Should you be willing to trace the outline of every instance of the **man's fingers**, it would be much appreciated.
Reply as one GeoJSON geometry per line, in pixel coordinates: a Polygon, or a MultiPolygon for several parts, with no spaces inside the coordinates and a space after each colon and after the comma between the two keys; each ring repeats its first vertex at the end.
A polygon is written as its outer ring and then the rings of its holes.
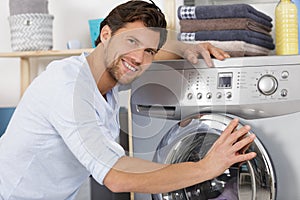
{"type": "Polygon", "coordinates": [[[233,144],[233,150],[234,152],[245,153],[245,152],[249,147],[252,142],[253,142],[256,137],[254,134],[250,134],[249,136],[245,137],[237,142],[233,144]]]}
{"type": "Polygon", "coordinates": [[[197,64],[198,62],[198,58],[196,54],[194,52],[190,51],[186,51],[186,53],[185,57],[189,62],[193,64],[197,64]]]}
{"type": "Polygon", "coordinates": [[[205,43],[201,43],[203,44],[202,48],[208,50],[209,54],[213,55],[216,59],[221,60],[225,60],[223,59],[228,58],[231,56],[228,53],[217,47],[212,45],[212,44],[207,42],[205,43]]]}
{"type": "Polygon", "coordinates": [[[238,125],[239,121],[236,117],[235,119],[233,119],[225,129],[223,132],[223,133],[227,134],[231,134],[236,128],[238,125]]]}
{"type": "Polygon", "coordinates": [[[199,56],[201,56],[204,60],[208,67],[213,67],[214,65],[212,60],[211,55],[215,57],[215,58],[219,60],[223,60],[230,57],[230,55],[221,49],[216,47],[211,44],[207,42],[203,43],[193,44],[193,46],[192,47],[185,50],[184,51],[184,58],[185,58],[190,62],[193,64],[197,64],[199,56]]]}

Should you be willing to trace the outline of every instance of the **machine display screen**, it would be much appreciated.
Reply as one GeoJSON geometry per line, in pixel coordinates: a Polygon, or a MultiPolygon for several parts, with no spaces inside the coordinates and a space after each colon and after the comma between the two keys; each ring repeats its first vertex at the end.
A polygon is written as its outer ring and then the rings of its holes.
{"type": "Polygon", "coordinates": [[[233,76],[232,72],[222,72],[218,74],[218,88],[232,88],[232,76],[233,76]]]}

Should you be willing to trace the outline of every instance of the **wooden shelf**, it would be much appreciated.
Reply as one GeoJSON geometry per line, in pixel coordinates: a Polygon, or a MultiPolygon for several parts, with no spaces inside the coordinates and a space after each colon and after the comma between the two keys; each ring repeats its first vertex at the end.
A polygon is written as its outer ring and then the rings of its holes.
{"type": "Polygon", "coordinates": [[[91,49],[78,49],[58,50],[38,51],[30,51],[10,52],[0,52],[0,58],[20,58],[20,80],[20,95],[21,97],[28,86],[29,86],[30,82],[30,61],[29,59],[33,57],[64,57],[76,55],[80,55],[81,53],[85,52],[89,53],[93,51],[92,47],[91,49]]]}
{"type": "Polygon", "coordinates": [[[92,49],[71,49],[69,50],[57,50],[39,51],[28,51],[10,52],[0,52],[0,57],[20,57],[24,58],[37,57],[51,57],[66,56],[79,55],[83,52],[91,52],[94,50],[92,49]]]}

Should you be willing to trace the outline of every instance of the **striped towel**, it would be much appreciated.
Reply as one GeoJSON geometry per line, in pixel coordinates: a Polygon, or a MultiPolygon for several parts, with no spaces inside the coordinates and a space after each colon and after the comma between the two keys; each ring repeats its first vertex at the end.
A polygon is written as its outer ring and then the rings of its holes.
{"type": "Polygon", "coordinates": [[[257,22],[262,24],[268,27],[272,27],[272,22],[271,24],[272,19],[271,17],[255,9],[251,6],[247,4],[233,4],[229,5],[219,5],[197,6],[179,6],[177,12],[179,20],[184,19],[206,19],[229,18],[250,18],[257,22]]]}
{"type": "Polygon", "coordinates": [[[272,37],[264,34],[252,31],[246,30],[221,30],[219,31],[201,31],[189,33],[179,33],[178,36],[178,40],[183,41],[205,41],[209,40],[224,41],[244,41],[248,43],[257,45],[271,50],[275,49],[275,45],[274,45],[272,37]]]}

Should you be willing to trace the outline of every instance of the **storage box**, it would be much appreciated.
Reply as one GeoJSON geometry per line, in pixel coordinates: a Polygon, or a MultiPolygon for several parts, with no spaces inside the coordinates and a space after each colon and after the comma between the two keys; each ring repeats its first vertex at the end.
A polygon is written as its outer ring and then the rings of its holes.
{"type": "Polygon", "coordinates": [[[29,13],[23,14],[13,15],[9,17],[10,30],[11,34],[11,46],[13,51],[26,51],[45,50],[49,50],[53,48],[52,29],[54,16],[49,14],[37,13],[29,13]]]}

